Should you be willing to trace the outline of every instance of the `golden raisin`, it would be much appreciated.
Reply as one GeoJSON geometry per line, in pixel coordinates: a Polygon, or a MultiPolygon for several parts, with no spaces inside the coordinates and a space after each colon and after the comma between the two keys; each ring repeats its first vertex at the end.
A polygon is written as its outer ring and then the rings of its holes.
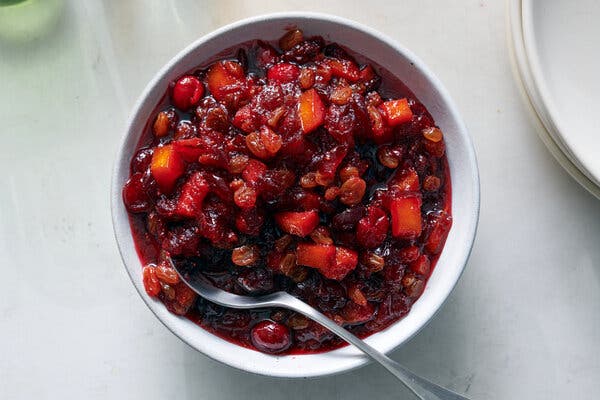
{"type": "Polygon", "coordinates": [[[345,181],[342,185],[340,189],[340,201],[345,204],[350,206],[359,204],[364,196],[366,189],[366,184],[364,180],[358,177],[352,177],[345,181]]]}
{"type": "Polygon", "coordinates": [[[266,149],[259,132],[251,132],[246,137],[246,144],[249,150],[257,157],[263,159],[267,158],[269,156],[269,152],[266,149]]]}
{"type": "Polygon", "coordinates": [[[301,314],[295,313],[289,317],[287,321],[287,326],[294,330],[298,330],[307,328],[309,325],[309,319],[301,314]]]}
{"type": "Polygon", "coordinates": [[[269,156],[274,156],[280,149],[282,145],[282,140],[281,136],[276,133],[268,127],[264,126],[260,131],[260,136],[263,143],[264,147],[269,154],[269,156]]]}
{"type": "Polygon", "coordinates": [[[176,271],[172,265],[165,261],[160,261],[156,268],[156,275],[159,280],[164,283],[169,284],[177,284],[180,280],[179,276],[176,271]]]}
{"type": "Polygon", "coordinates": [[[274,247],[276,251],[281,252],[282,252],[292,243],[293,239],[291,235],[287,234],[275,240],[274,247]]]}
{"type": "Polygon", "coordinates": [[[304,267],[300,266],[296,266],[298,267],[292,271],[288,276],[295,282],[298,283],[303,281],[307,279],[308,273],[308,269],[304,267]]]}
{"type": "Polygon", "coordinates": [[[366,306],[367,304],[367,300],[365,296],[357,284],[350,284],[347,290],[348,297],[355,303],[361,306],[366,306]]]}
{"type": "Polygon", "coordinates": [[[335,104],[339,105],[343,105],[348,103],[353,92],[349,86],[340,85],[335,87],[332,91],[330,95],[330,101],[335,104]]]}
{"type": "Polygon", "coordinates": [[[443,135],[441,130],[438,128],[434,127],[431,127],[423,129],[422,133],[425,138],[430,141],[435,142],[439,142],[443,139],[443,135]]]}
{"type": "Polygon", "coordinates": [[[318,244],[323,244],[328,245],[333,244],[333,240],[329,231],[326,227],[322,226],[319,226],[313,230],[314,231],[310,233],[310,236],[313,241],[318,244]]]}
{"type": "Polygon", "coordinates": [[[267,122],[270,127],[275,129],[278,125],[280,120],[286,112],[286,108],[284,106],[280,106],[272,112],[267,122]]]}
{"type": "Polygon", "coordinates": [[[257,195],[255,190],[251,187],[244,183],[234,192],[234,201],[237,206],[243,209],[249,209],[255,206],[256,200],[257,195]]]}
{"type": "Polygon", "coordinates": [[[360,176],[359,171],[357,167],[350,165],[348,165],[341,169],[339,173],[341,181],[344,182],[348,180],[349,178],[354,177],[358,177],[360,176]]]}
{"type": "Polygon", "coordinates": [[[241,174],[248,164],[249,160],[248,156],[244,154],[238,154],[231,157],[231,158],[229,162],[229,172],[233,174],[241,174]]]}
{"type": "Polygon", "coordinates": [[[385,132],[385,126],[384,128],[383,118],[381,114],[375,106],[370,105],[366,107],[370,120],[371,124],[371,128],[375,136],[383,136],[385,132]]]}
{"type": "Polygon", "coordinates": [[[258,261],[260,254],[258,247],[253,245],[244,245],[233,249],[231,258],[233,263],[239,266],[248,266],[252,265],[258,261]]]}
{"type": "Polygon", "coordinates": [[[283,274],[288,275],[290,275],[295,269],[297,264],[296,263],[296,258],[295,254],[291,253],[287,253],[281,259],[279,267],[283,274]]]}
{"type": "Polygon", "coordinates": [[[436,176],[432,175],[428,175],[424,180],[423,185],[423,189],[430,192],[438,190],[440,188],[441,182],[440,178],[436,176]]]}
{"type": "Polygon", "coordinates": [[[305,90],[309,89],[310,88],[314,85],[315,81],[315,72],[312,68],[303,67],[300,72],[299,79],[300,87],[305,90]]]}
{"type": "Polygon", "coordinates": [[[398,167],[400,160],[399,158],[393,151],[389,146],[383,146],[378,149],[377,154],[378,159],[380,163],[384,166],[388,168],[394,169],[398,167]]]}
{"type": "Polygon", "coordinates": [[[295,29],[294,30],[290,30],[283,35],[279,40],[279,46],[282,51],[287,51],[291,49],[298,44],[300,44],[304,39],[302,30],[295,29]]]}
{"type": "Polygon", "coordinates": [[[327,189],[325,192],[324,197],[327,201],[332,201],[336,199],[340,194],[341,192],[340,188],[333,186],[328,188],[327,189]]]}
{"type": "Polygon", "coordinates": [[[384,270],[383,269],[385,265],[385,261],[383,257],[376,254],[372,252],[368,252],[365,257],[365,263],[371,273],[380,272],[378,271],[384,270]]]}
{"type": "Polygon", "coordinates": [[[309,172],[300,177],[300,185],[304,188],[313,188],[319,185],[317,184],[316,179],[316,173],[312,172],[309,172]]]}
{"type": "Polygon", "coordinates": [[[161,291],[165,297],[165,299],[166,299],[171,301],[175,299],[176,294],[175,289],[170,285],[165,283],[161,283],[161,291]]]}
{"type": "Polygon", "coordinates": [[[318,185],[324,186],[328,186],[332,184],[334,179],[334,177],[327,175],[324,174],[319,171],[316,172],[315,181],[316,181],[318,185]]]}

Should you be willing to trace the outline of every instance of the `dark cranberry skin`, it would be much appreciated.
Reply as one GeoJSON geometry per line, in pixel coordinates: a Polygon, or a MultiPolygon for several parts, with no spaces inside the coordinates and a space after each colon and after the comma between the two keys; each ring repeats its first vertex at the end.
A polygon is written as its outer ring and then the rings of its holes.
{"type": "Polygon", "coordinates": [[[150,200],[145,190],[143,180],[143,173],[134,173],[124,185],[122,194],[124,203],[128,211],[132,213],[140,213],[149,211],[151,205],[150,200]]]}
{"type": "Polygon", "coordinates": [[[286,350],[291,344],[291,336],[289,328],[282,324],[269,320],[264,320],[255,325],[252,329],[251,334],[251,340],[253,344],[258,350],[272,354],[279,353],[286,350]]]}
{"type": "Polygon", "coordinates": [[[150,165],[153,153],[153,148],[145,148],[139,150],[135,155],[131,162],[132,173],[136,173],[140,172],[142,173],[146,171],[150,165]]]}
{"type": "Polygon", "coordinates": [[[187,110],[196,105],[197,105],[204,93],[204,88],[199,79],[194,76],[189,75],[181,78],[174,85],[172,92],[172,101],[175,106],[181,110],[187,110]]]}

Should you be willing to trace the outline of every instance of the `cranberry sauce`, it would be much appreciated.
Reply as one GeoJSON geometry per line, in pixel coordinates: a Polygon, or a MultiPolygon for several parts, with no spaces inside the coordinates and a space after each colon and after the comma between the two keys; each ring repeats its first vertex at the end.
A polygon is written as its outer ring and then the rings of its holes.
{"type": "Polygon", "coordinates": [[[297,353],[326,351],[344,344],[326,329],[296,313],[282,309],[234,310],[216,305],[196,296],[177,276],[175,264],[191,274],[201,273],[219,287],[234,293],[253,296],[284,290],[308,303],[361,338],[380,331],[406,315],[421,293],[441,252],[452,223],[450,212],[450,179],[443,134],[426,109],[403,83],[365,58],[319,37],[305,38],[300,30],[289,30],[276,44],[255,40],[225,51],[174,81],[149,120],[131,163],[131,175],[123,189],[123,200],[129,212],[132,234],[143,266],[143,283],[148,294],[162,301],[171,312],[186,317],[224,339],[267,353],[297,353]]]}

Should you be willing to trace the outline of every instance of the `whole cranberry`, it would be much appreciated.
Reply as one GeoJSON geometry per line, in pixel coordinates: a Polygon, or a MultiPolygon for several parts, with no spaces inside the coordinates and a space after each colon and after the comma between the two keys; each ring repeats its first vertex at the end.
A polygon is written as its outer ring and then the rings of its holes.
{"type": "Polygon", "coordinates": [[[251,339],[254,346],[260,351],[268,353],[278,353],[287,349],[291,343],[291,335],[288,327],[282,324],[269,320],[264,320],[253,326],[251,333],[251,339]]]}
{"type": "Polygon", "coordinates": [[[204,93],[204,88],[199,79],[194,76],[189,75],[181,78],[174,85],[172,92],[172,103],[178,108],[182,110],[187,110],[196,105],[197,105],[204,93]]]}
{"type": "Polygon", "coordinates": [[[129,212],[136,213],[145,212],[149,211],[151,204],[148,196],[144,189],[143,178],[143,174],[138,172],[132,175],[126,183],[123,188],[122,194],[124,203],[129,212]]]}

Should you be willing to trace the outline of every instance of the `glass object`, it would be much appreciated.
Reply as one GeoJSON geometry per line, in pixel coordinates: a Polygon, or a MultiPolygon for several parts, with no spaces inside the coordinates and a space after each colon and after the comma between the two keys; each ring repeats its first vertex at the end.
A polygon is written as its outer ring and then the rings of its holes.
{"type": "Polygon", "coordinates": [[[12,42],[24,42],[35,39],[42,36],[54,27],[60,15],[64,5],[64,0],[0,0],[0,40],[12,42]]]}

